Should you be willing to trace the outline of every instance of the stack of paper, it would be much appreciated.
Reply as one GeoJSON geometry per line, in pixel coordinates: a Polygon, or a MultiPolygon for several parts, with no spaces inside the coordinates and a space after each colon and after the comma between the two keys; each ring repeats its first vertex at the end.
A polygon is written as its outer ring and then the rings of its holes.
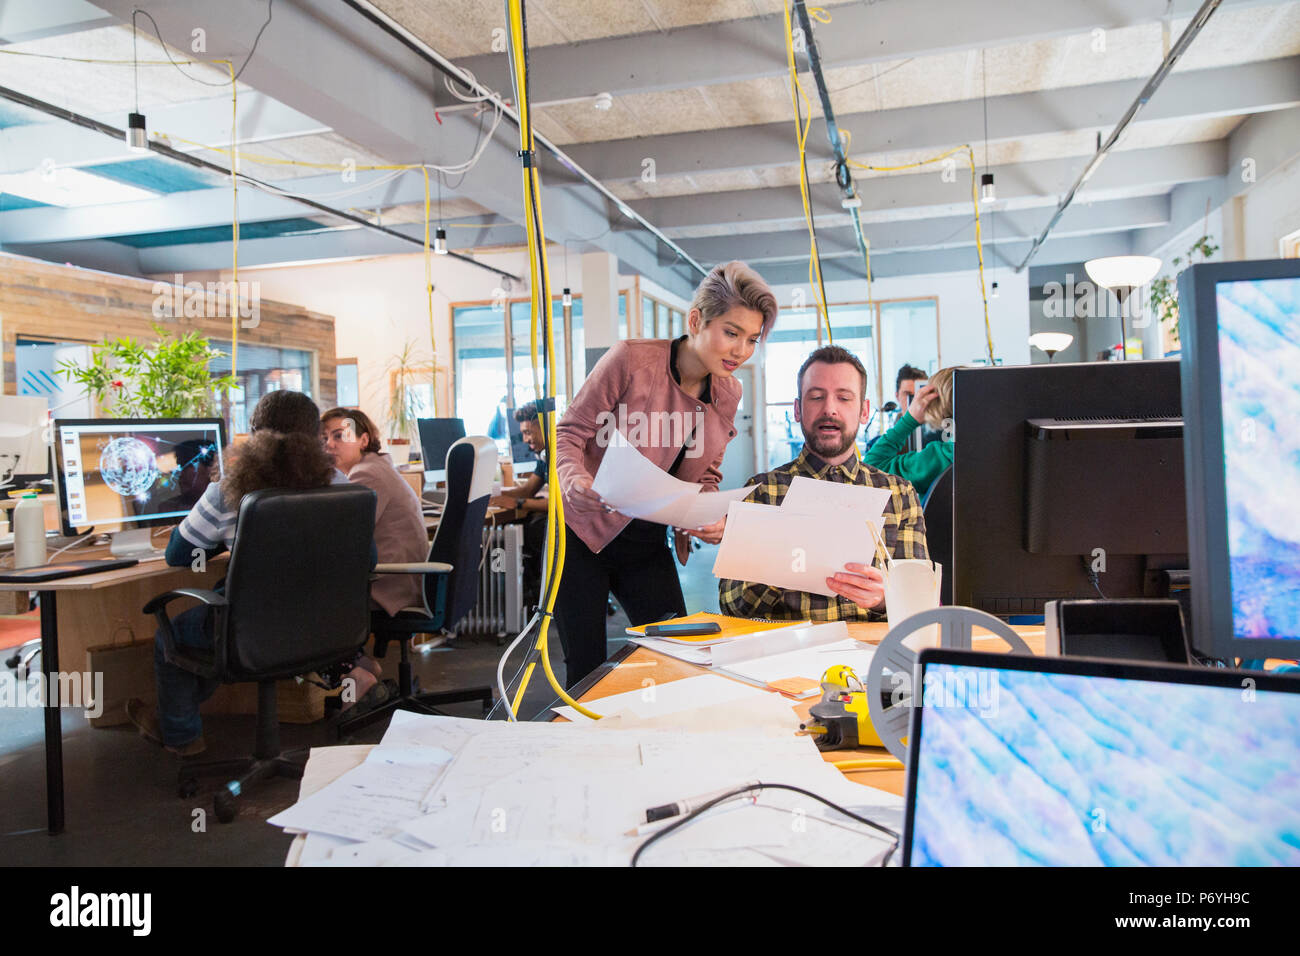
{"type": "Polygon", "coordinates": [[[703,493],[701,485],[680,480],[668,474],[643,456],[621,433],[615,431],[591,487],[614,510],[631,517],[681,528],[696,528],[715,523],[727,515],[729,503],[745,499],[754,486],[726,491],[703,493]]]}
{"type": "Polygon", "coordinates": [[[839,641],[735,663],[715,670],[752,684],[776,690],[798,699],[820,695],[820,680],[826,669],[836,665],[848,665],[864,683],[875,648],[850,638],[839,641]]]}
{"type": "MultiPolygon", "coordinates": [[[[625,710],[626,723],[520,724],[397,713],[383,741],[358,763],[357,747],[314,750],[302,800],[269,822],[309,833],[297,862],[303,865],[626,865],[649,833],[633,833],[651,807],[757,781],[802,787],[898,830],[901,816],[900,798],[849,782],[823,760],[810,739],[790,734],[790,707],[775,695],[759,692],[725,702],[698,689],[678,693],[677,704],[711,703],[650,717],[671,722],[681,716],[693,732],[683,734],[681,726],[633,725],[647,719],[625,710]],[[700,724],[698,714],[725,709],[744,720],[715,733],[700,724]],[[307,785],[324,759],[352,769],[314,791],[307,785]]],[[[767,788],[756,798],[729,802],[659,841],[640,861],[647,865],[869,865],[882,857],[893,841],[799,795],[767,788]]]]}
{"type": "Polygon", "coordinates": [[[765,584],[777,588],[833,596],[825,581],[850,563],[872,565],[876,553],[875,536],[884,533],[882,513],[892,494],[888,489],[852,485],[795,476],[780,506],[734,501],[728,509],[726,529],[712,571],[716,577],[765,584]]]}

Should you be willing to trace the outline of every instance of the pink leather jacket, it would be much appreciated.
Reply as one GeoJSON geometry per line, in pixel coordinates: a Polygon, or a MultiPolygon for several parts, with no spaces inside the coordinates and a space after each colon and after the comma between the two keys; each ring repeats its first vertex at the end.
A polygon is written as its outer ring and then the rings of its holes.
{"type": "MultiPolygon", "coordinates": [[[[710,377],[710,403],[695,400],[675,381],[670,366],[671,340],[633,340],[617,342],[596,364],[557,426],[556,467],[566,504],[565,522],[593,552],[599,552],[632,521],[619,513],[579,514],[569,509],[569,488],[575,479],[584,475],[594,478],[603,457],[609,428],[644,423],[651,436],[679,436],[694,427],[694,439],[675,477],[715,491],[721,478],[719,468],[728,442],[735,434],[734,419],[742,394],[741,384],[733,377],[710,377]]],[[[635,435],[627,435],[642,454],[664,470],[670,469],[682,448],[682,439],[638,441],[635,435]]]]}

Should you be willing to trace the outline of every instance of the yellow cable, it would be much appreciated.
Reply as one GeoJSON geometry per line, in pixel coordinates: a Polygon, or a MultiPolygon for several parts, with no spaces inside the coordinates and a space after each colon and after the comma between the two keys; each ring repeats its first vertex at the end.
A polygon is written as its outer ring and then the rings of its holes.
{"type": "Polygon", "coordinates": [[[965,151],[971,174],[971,191],[975,222],[975,242],[978,259],[978,278],[980,286],[988,354],[990,364],[994,363],[994,347],[988,310],[987,291],[984,279],[984,260],[982,246],[982,234],[978,195],[976,169],[972,147],[968,144],[962,144],[937,155],[911,163],[892,166],[875,166],[847,159],[849,166],[870,171],[889,172],[915,168],[937,162],[957,152],[965,151]]]}
{"type": "Polygon", "coordinates": [[[232,273],[233,295],[235,306],[232,310],[232,346],[230,375],[233,379],[237,374],[237,363],[239,304],[238,264],[239,222],[238,212],[237,96],[233,60],[223,60],[218,62],[225,63],[230,76],[232,99],[232,120],[230,162],[232,193],[232,273]]]}
{"type": "MultiPolygon", "coordinates": [[[[544,261],[545,244],[540,197],[540,185],[535,166],[526,165],[523,170],[523,195],[530,264],[532,320],[530,342],[535,388],[539,387],[537,330],[541,315],[549,316],[551,301],[549,279],[544,261]]],[[[582,706],[569,695],[556,679],[549,660],[548,633],[565,559],[565,535],[559,531],[564,525],[562,494],[548,495],[547,555],[555,557],[547,584],[543,616],[535,644],[548,680],[559,697],[584,716],[598,720],[601,716],[582,706]]],[[[520,0],[508,0],[509,29],[512,47],[512,63],[519,102],[521,150],[532,156],[536,148],[529,118],[521,7],[520,0]]],[[[547,429],[548,445],[553,451],[548,457],[548,475],[550,487],[559,489],[559,480],[556,468],[556,412],[546,407],[555,399],[553,376],[539,414],[547,429]]],[[[516,712],[534,668],[530,664],[516,693],[512,715],[516,712]]],[[[545,342],[548,366],[555,368],[553,332],[545,342]]]]}
{"type": "MultiPolygon", "coordinates": [[[[796,136],[799,154],[799,181],[801,197],[810,240],[809,281],[819,307],[819,328],[821,321],[825,323],[828,344],[833,344],[833,339],[811,210],[806,165],[806,143],[812,120],[812,105],[798,78],[794,55],[793,32],[790,2],[786,0],[783,6],[788,67],[790,72],[792,105],[795,116],[796,136]],[[799,122],[799,100],[800,96],[805,104],[806,121],[801,126],[799,122]]],[[[819,16],[819,22],[829,22],[829,18],[824,20],[819,16]]],[[[825,11],[817,8],[819,14],[825,15],[825,11]]]]}
{"type": "MultiPolygon", "coordinates": [[[[137,66],[154,65],[194,65],[207,66],[212,65],[206,61],[181,60],[177,61],[161,60],[116,60],[59,56],[55,55],[6,49],[0,49],[2,54],[71,62],[94,64],[137,66]]],[[[212,61],[219,64],[228,61],[212,61]]]]}
{"type": "Polygon", "coordinates": [[[906,769],[901,761],[891,758],[873,758],[871,759],[857,759],[832,762],[831,765],[844,772],[858,770],[899,770],[906,769]]]}

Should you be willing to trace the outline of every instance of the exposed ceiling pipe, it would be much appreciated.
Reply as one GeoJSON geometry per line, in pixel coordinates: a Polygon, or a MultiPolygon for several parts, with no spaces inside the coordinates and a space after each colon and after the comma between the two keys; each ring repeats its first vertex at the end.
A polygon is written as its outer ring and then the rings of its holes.
{"type": "Polygon", "coordinates": [[[868,253],[859,213],[861,202],[855,190],[842,137],[836,121],[806,5],[805,0],[796,0],[794,5],[804,37],[808,62],[816,82],[830,145],[836,160],[836,181],[843,193],[846,207],[850,214],[859,251],[865,263],[868,253]]]}
{"type": "MultiPolygon", "coordinates": [[[[5,87],[0,87],[0,97],[84,128],[90,129],[116,139],[120,143],[125,140],[125,130],[5,87]]],[[[364,218],[300,196],[287,196],[274,187],[244,173],[236,173],[240,181],[270,194],[296,202],[312,209],[422,247],[424,240],[372,222],[364,218]]],[[[179,150],[158,141],[149,141],[147,150],[164,157],[225,176],[231,175],[229,169],[179,150]]],[[[450,251],[449,256],[513,281],[524,282],[521,277],[490,266],[471,257],[450,251]]]]}
{"type": "MultiPolygon", "coordinates": [[[[345,4],[383,29],[425,60],[462,85],[490,98],[497,107],[517,126],[521,123],[518,114],[499,94],[480,83],[368,0],[342,0],[345,4]]],[[[614,194],[597,179],[582,168],[556,145],[539,132],[534,131],[534,137],[566,168],[602,194],[625,216],[639,224],[703,277],[709,272],[679,245],[614,194]]]]}
{"type": "Polygon", "coordinates": [[[1079,190],[1097,170],[1105,156],[1115,144],[1139,111],[1151,98],[1167,76],[1176,62],[1203,28],[1210,17],[1220,5],[1223,0],[1205,0],[1151,77],[1115,127],[1105,142],[1100,145],[1082,173],[1061,201],[1040,235],[1033,243],[1025,258],[1014,271],[1018,273],[1024,270],[1043,243],[1079,190]]]}

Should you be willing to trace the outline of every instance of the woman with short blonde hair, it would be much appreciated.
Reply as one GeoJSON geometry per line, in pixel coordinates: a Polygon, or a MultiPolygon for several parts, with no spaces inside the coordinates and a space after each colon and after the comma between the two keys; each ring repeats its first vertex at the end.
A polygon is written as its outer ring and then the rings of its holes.
{"type": "MultiPolygon", "coordinates": [[[[736,434],[734,420],[741,398],[741,386],[734,374],[771,330],[779,309],[774,295],[758,273],[740,261],[718,264],[700,283],[687,314],[687,333],[676,339],[618,341],[595,365],[557,426],[556,466],[565,509],[565,564],[554,611],[565,653],[567,683],[572,686],[606,660],[606,599],[611,590],[634,626],[685,614],[684,600],[664,525],[628,517],[609,508],[591,486],[608,447],[620,432],[654,465],[681,480],[715,492],[721,478],[720,467],[727,444],[736,434]],[[660,423],[647,431],[636,422],[660,423]]],[[[721,540],[723,521],[700,529],[676,529],[674,538],[679,562],[686,563],[692,535],[712,544],[721,540]]]]}

